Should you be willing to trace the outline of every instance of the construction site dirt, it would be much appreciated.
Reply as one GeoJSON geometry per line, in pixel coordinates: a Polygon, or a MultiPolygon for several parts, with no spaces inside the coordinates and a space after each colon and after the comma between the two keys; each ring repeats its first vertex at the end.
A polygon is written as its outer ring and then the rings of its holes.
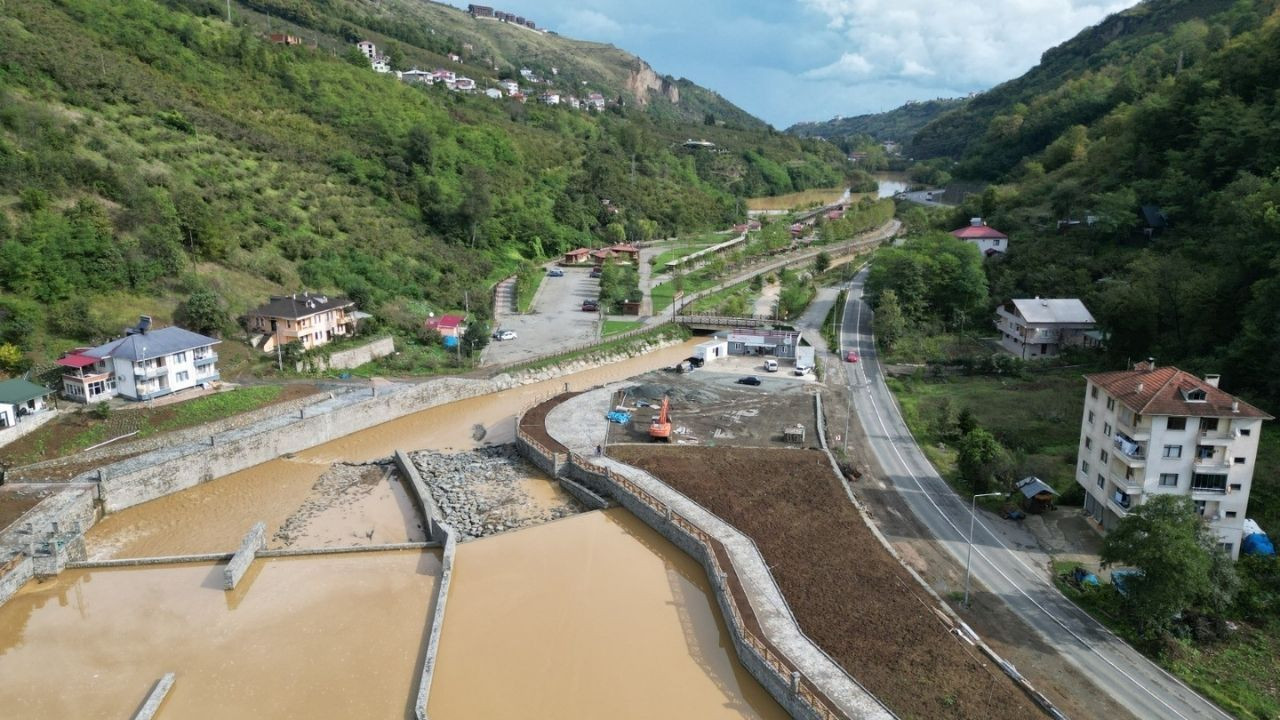
{"type": "Polygon", "coordinates": [[[669,441],[671,445],[718,447],[722,446],[818,448],[813,384],[796,377],[779,373],[759,374],[760,385],[740,384],[738,380],[747,376],[704,368],[687,373],[658,371],[633,378],[637,384],[618,396],[618,406],[631,414],[630,422],[610,424],[608,444],[650,442],[649,426],[665,396],[670,396],[672,432],[669,441]],[[787,440],[788,433],[796,439],[787,440]]]}
{"type": "MultiPolygon", "coordinates": [[[[824,389],[824,405],[827,427],[842,429],[848,422],[849,432],[834,449],[863,474],[851,487],[877,526],[899,554],[935,591],[944,596],[963,587],[965,568],[930,536],[928,529],[917,519],[901,497],[885,480],[866,443],[857,413],[848,413],[847,386],[839,384],[824,389]]],[[[1133,716],[1109,696],[1101,691],[1015,615],[1000,598],[976,584],[969,609],[956,602],[952,607],[992,648],[1008,661],[1067,716],[1073,718],[1107,717],[1122,720],[1133,716]]]]}
{"type": "Polygon", "coordinates": [[[651,446],[611,446],[611,456],[650,472],[751,536],[760,548],[802,629],[900,717],[1020,719],[1044,716],[1029,698],[978,649],[952,633],[936,602],[878,541],[848,498],[825,453],[815,451],[651,446]]]}

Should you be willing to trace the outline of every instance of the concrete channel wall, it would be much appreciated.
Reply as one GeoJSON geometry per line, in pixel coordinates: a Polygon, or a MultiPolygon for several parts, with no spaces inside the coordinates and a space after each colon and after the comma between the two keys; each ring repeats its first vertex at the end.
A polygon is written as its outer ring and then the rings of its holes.
{"type": "Polygon", "coordinates": [[[0,607],[24,586],[34,575],[34,564],[32,558],[19,551],[0,564],[0,607]]]}
{"type": "Polygon", "coordinates": [[[229,590],[234,590],[255,559],[258,552],[266,548],[266,524],[258,521],[250,530],[243,539],[240,546],[224,569],[224,589],[229,590]]]}
{"type": "MultiPolygon", "coordinates": [[[[812,692],[791,669],[762,642],[747,631],[727,583],[732,567],[722,568],[711,547],[712,538],[668,508],[660,512],[656,500],[642,498],[640,490],[631,488],[625,479],[593,468],[570,454],[560,468],[563,475],[598,496],[611,497],[629,511],[702,565],[711,583],[712,590],[730,633],[737,656],[742,664],[792,717],[802,720],[834,720],[845,717],[812,692]]],[[[555,457],[517,426],[517,445],[521,453],[540,466],[555,463],[555,457]]]]}
{"type": "Polygon", "coordinates": [[[446,607],[456,552],[458,534],[446,523],[427,487],[408,455],[403,450],[396,450],[394,457],[397,465],[406,478],[419,508],[424,512],[430,538],[443,543],[441,574],[433,604],[422,671],[419,682],[415,708],[417,720],[428,720],[427,708],[445,616],[446,607]]]}
{"type": "Polygon", "coordinates": [[[171,672],[161,677],[149,694],[143,705],[133,717],[133,720],[154,720],[163,702],[174,685],[176,675],[171,672]]]}

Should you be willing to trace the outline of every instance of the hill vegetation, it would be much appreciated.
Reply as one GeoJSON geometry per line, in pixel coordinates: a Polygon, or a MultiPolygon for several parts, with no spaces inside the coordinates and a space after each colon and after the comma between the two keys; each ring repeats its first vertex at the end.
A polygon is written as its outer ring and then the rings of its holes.
{"type": "MultiPolygon", "coordinates": [[[[0,343],[12,343],[38,359],[70,346],[103,340],[142,311],[166,320],[192,290],[212,289],[236,316],[275,292],[308,289],[349,294],[364,307],[411,332],[428,309],[483,309],[493,281],[572,246],[598,244],[608,238],[644,239],[725,225],[743,216],[742,198],[839,184],[848,163],[828,144],[779,135],[750,123],[690,123],[674,112],[651,112],[626,102],[595,114],[405,84],[344,53],[352,37],[397,38],[395,51],[424,66],[467,37],[427,33],[412,15],[393,22],[392,3],[296,2],[287,28],[283,2],[253,3],[275,19],[233,5],[234,24],[227,24],[222,0],[39,0],[7,6],[0,20],[0,288],[0,343]],[[269,21],[274,29],[297,30],[318,47],[272,45],[262,37],[269,21]],[[693,134],[715,143],[715,149],[688,151],[680,144],[693,134]]],[[[534,42],[569,41],[488,22],[484,32],[525,34],[534,42]]],[[[521,45],[492,40],[507,63],[523,65],[521,45]]],[[[563,62],[560,72],[590,74],[592,64],[563,62]]],[[[699,96],[684,83],[681,97],[699,96]]],[[[461,12],[437,8],[475,24],[461,12]]],[[[610,63],[587,52],[601,68],[610,63]]]]}
{"type": "MultiPolygon", "coordinates": [[[[960,108],[968,101],[964,98],[941,98],[932,100],[909,103],[887,112],[840,118],[826,121],[797,123],[786,131],[801,137],[818,137],[834,141],[840,141],[851,136],[864,135],[877,142],[892,141],[908,145],[917,132],[944,113],[960,108]]],[[[910,147],[905,152],[910,153],[910,147]]]]}

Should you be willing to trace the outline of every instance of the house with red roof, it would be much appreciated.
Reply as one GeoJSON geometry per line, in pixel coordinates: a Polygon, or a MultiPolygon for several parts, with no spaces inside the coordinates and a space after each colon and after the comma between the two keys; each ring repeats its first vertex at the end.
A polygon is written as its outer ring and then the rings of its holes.
{"type": "Polygon", "coordinates": [[[640,249],[634,245],[628,244],[618,244],[606,248],[612,253],[618,262],[630,262],[638,264],[640,255],[640,249]]]}
{"type": "Polygon", "coordinates": [[[1075,478],[1085,491],[1085,512],[1105,530],[1113,529],[1128,513],[1151,497],[1168,493],[1188,497],[1217,536],[1220,547],[1234,559],[1239,555],[1262,424],[1273,416],[1220,389],[1220,375],[1196,376],[1174,367],[1158,367],[1151,359],[1135,364],[1131,370],[1085,375],[1086,387],[1075,478]]]}
{"type": "Polygon", "coordinates": [[[1007,252],[1008,244],[1008,236],[1001,232],[985,224],[981,217],[971,218],[970,225],[950,232],[953,236],[972,243],[977,246],[984,256],[989,257],[996,254],[1003,254],[1007,252]]]}
{"type": "Polygon", "coordinates": [[[561,264],[567,266],[584,265],[591,262],[591,249],[582,247],[566,252],[561,260],[561,264]]]}
{"type": "Polygon", "coordinates": [[[442,337],[449,338],[460,338],[465,331],[465,317],[458,315],[446,314],[438,317],[432,317],[424,322],[424,327],[429,330],[433,330],[439,333],[442,337]]]}

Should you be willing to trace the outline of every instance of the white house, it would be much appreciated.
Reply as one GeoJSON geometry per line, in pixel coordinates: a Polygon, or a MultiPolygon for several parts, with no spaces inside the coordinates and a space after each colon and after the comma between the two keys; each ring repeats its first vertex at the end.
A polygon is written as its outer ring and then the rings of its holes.
{"type": "Polygon", "coordinates": [[[24,379],[17,378],[0,382],[0,432],[6,429],[15,427],[27,417],[43,411],[46,407],[45,400],[53,391],[24,379]]]}
{"type": "Polygon", "coordinates": [[[509,80],[499,82],[499,85],[508,96],[513,96],[519,92],[519,86],[517,82],[509,80]]]}
{"type": "Polygon", "coordinates": [[[423,71],[415,69],[398,73],[399,78],[404,82],[411,83],[433,84],[435,80],[434,73],[429,71],[423,71]]]}
{"type": "Polygon", "coordinates": [[[485,90],[485,94],[488,98],[493,99],[501,99],[505,96],[501,89],[495,88],[489,88],[485,90]]]}
{"type": "Polygon", "coordinates": [[[365,40],[357,43],[357,47],[362,54],[371,62],[377,57],[377,50],[375,45],[373,42],[365,40]]]}
{"type": "Polygon", "coordinates": [[[456,78],[455,82],[452,88],[459,91],[468,92],[474,91],[476,87],[476,84],[474,80],[470,78],[461,76],[456,78]]]}
{"type": "Polygon", "coordinates": [[[1063,347],[1072,346],[1088,347],[1097,344],[1096,321],[1080,299],[1037,299],[1013,299],[1000,306],[996,311],[995,325],[1001,334],[1001,346],[1010,353],[1023,359],[1056,356],[1063,347]]]}
{"type": "Polygon", "coordinates": [[[605,99],[602,94],[593,92],[589,94],[585,101],[588,108],[592,108],[598,111],[603,111],[605,108],[605,99]]]}
{"type": "Polygon", "coordinates": [[[371,67],[375,72],[382,73],[388,73],[392,72],[389,60],[386,56],[378,56],[371,61],[371,67]]]}
{"type": "Polygon", "coordinates": [[[1132,370],[1088,375],[1075,478],[1086,491],[1085,512],[1109,531],[1131,510],[1157,494],[1188,495],[1215,533],[1223,549],[1234,558],[1239,554],[1262,422],[1273,417],[1219,389],[1218,375],[1209,375],[1202,379],[1172,367],[1159,368],[1150,360],[1136,364],[1132,370]]]}
{"type": "Polygon", "coordinates": [[[976,245],[982,254],[987,257],[997,254],[1007,253],[1008,247],[1008,236],[1001,232],[986,225],[981,217],[971,218],[969,226],[952,231],[952,235],[976,245]]]}
{"type": "Polygon", "coordinates": [[[551,106],[559,105],[561,100],[559,93],[548,92],[540,96],[540,101],[544,104],[551,106]]]}
{"type": "Polygon", "coordinates": [[[59,364],[73,371],[63,375],[63,394],[69,399],[80,402],[97,402],[117,395],[131,400],[147,400],[216,381],[220,378],[216,365],[217,355],[212,347],[222,341],[176,327],[152,329],[150,317],[143,316],[138,326],[121,338],[96,347],[71,353],[59,360],[59,364]]]}

